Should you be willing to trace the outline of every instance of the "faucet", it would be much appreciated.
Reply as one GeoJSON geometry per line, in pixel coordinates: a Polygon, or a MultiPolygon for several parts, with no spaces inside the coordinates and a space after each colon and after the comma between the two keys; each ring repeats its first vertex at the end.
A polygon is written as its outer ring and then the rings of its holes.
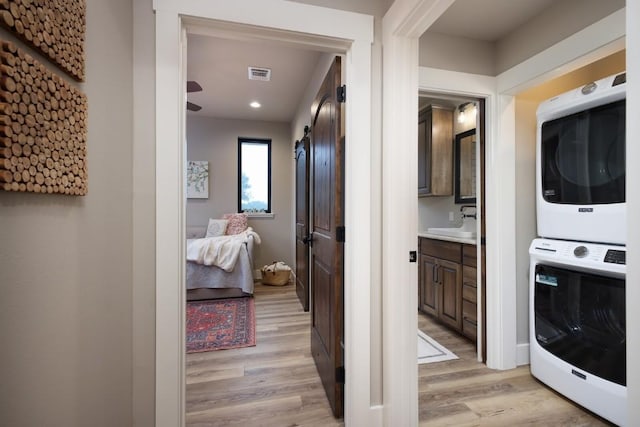
{"type": "Polygon", "coordinates": [[[465,209],[470,208],[476,209],[476,206],[474,205],[463,205],[460,207],[460,211],[462,214],[462,218],[470,218],[477,219],[477,213],[470,214],[466,214],[465,211],[465,209]]]}

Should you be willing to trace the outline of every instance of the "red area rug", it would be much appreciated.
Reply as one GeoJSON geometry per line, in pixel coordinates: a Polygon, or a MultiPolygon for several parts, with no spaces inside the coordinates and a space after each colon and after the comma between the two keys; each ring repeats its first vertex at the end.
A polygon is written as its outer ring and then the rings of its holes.
{"type": "Polygon", "coordinates": [[[217,350],[256,346],[255,327],[255,308],[253,298],[249,297],[187,302],[187,330],[186,343],[187,353],[203,352],[217,350]]]}

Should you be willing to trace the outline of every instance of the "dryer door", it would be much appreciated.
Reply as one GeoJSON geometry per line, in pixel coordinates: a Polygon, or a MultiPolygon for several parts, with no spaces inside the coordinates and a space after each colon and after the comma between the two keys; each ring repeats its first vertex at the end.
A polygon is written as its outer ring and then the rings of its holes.
{"type": "Polygon", "coordinates": [[[625,99],[543,123],[541,127],[541,158],[542,196],[549,203],[584,205],[619,203],[625,202],[625,99]]]}

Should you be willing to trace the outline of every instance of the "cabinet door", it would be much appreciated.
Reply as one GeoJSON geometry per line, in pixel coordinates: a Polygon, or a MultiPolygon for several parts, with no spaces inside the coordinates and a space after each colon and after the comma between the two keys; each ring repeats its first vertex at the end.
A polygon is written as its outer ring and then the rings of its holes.
{"type": "Polygon", "coordinates": [[[428,195],[430,192],[430,155],[430,139],[427,134],[430,132],[431,124],[430,114],[424,111],[419,114],[418,125],[418,195],[421,196],[428,195]]]}
{"type": "Polygon", "coordinates": [[[437,273],[437,278],[442,295],[442,300],[439,312],[439,316],[442,322],[459,331],[461,330],[462,324],[462,270],[460,264],[444,260],[438,260],[439,267],[437,273]]]}
{"type": "Polygon", "coordinates": [[[431,165],[430,176],[431,183],[429,191],[431,195],[442,196],[448,196],[453,195],[453,118],[452,111],[439,108],[433,108],[431,119],[431,134],[430,149],[431,165]]]}
{"type": "Polygon", "coordinates": [[[430,256],[420,255],[419,274],[419,309],[424,312],[438,317],[438,310],[439,306],[438,301],[440,294],[438,290],[434,275],[437,268],[436,259],[430,256]]]}

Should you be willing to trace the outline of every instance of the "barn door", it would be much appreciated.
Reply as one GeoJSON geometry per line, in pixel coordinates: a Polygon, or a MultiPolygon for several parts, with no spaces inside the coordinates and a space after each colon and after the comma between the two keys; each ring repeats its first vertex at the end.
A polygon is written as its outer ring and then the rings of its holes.
{"type": "Polygon", "coordinates": [[[310,157],[309,155],[310,143],[308,135],[309,127],[305,126],[303,138],[296,142],[295,150],[296,168],[296,293],[305,311],[309,311],[309,245],[311,241],[308,224],[309,216],[309,179],[310,157]]]}
{"type": "Polygon", "coordinates": [[[312,129],[311,134],[312,152],[313,192],[311,229],[312,235],[311,262],[311,290],[312,294],[311,309],[311,350],[330,404],[336,417],[341,417],[343,413],[343,348],[341,344],[343,333],[343,258],[344,254],[343,189],[343,141],[341,137],[341,102],[338,98],[338,92],[341,85],[341,67],[340,58],[336,57],[315,99],[312,109],[312,129]]]}

